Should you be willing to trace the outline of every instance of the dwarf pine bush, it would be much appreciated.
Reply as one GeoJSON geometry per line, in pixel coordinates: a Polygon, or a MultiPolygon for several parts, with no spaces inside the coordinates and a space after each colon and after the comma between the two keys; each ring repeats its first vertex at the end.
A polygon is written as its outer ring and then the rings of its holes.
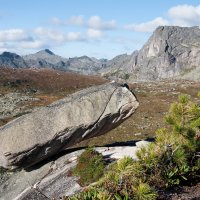
{"type": "Polygon", "coordinates": [[[187,95],[182,95],[179,97],[179,101],[172,104],[166,117],[165,117],[168,127],[157,130],[156,135],[156,142],[149,146],[140,150],[137,154],[139,160],[140,166],[145,175],[147,182],[157,188],[162,187],[169,187],[180,184],[185,181],[197,177],[200,169],[198,163],[199,163],[200,143],[198,137],[200,126],[200,109],[198,105],[190,100],[190,97],[187,95]]]}
{"type": "MultiPolygon", "coordinates": [[[[126,157],[110,165],[104,175],[95,186],[95,198],[93,194],[92,199],[97,200],[105,199],[118,200],[153,200],[157,198],[157,190],[175,186],[175,185],[179,185],[188,180],[193,180],[199,178],[200,170],[200,108],[197,103],[193,102],[188,95],[180,95],[178,101],[172,104],[171,105],[168,113],[165,118],[166,122],[166,127],[157,130],[155,142],[146,147],[142,147],[137,153],[137,158],[136,162],[129,157],[126,157]],[[98,195],[99,193],[106,195],[102,197],[98,195]]],[[[88,199],[88,192],[85,197],[82,192],[78,198],[84,200],[88,199]]],[[[94,191],[94,188],[87,190],[91,196],[90,192],[94,191]]],[[[200,93],[198,95],[200,98],[200,93]]]]}

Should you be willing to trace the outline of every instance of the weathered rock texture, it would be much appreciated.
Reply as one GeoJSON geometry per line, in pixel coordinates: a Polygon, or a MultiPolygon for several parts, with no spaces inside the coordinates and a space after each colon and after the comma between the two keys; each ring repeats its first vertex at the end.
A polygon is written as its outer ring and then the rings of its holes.
{"type": "Polygon", "coordinates": [[[51,51],[49,49],[45,49],[35,53],[24,56],[21,56],[14,53],[8,52],[3,52],[0,56],[0,67],[19,68],[43,68],[54,69],[64,71],[70,71],[77,72],[83,74],[96,74],[98,70],[105,68],[107,66],[106,64],[107,60],[105,59],[98,59],[91,57],[85,56],[69,58],[65,58],[55,54],[51,51]]]}
{"type": "Polygon", "coordinates": [[[137,72],[136,79],[143,80],[156,80],[158,79],[176,77],[187,73],[195,68],[200,67],[200,29],[197,27],[185,28],[187,27],[167,26],[161,26],[156,29],[153,34],[148,41],[139,52],[133,65],[133,72],[137,72]]]}
{"type": "Polygon", "coordinates": [[[199,27],[189,27],[167,26],[159,26],[154,32],[145,45],[138,51],[133,52],[133,54],[129,56],[130,55],[119,56],[110,61],[108,63],[110,67],[101,70],[102,74],[113,75],[124,78],[122,77],[128,72],[130,76],[130,81],[152,81],[169,78],[183,78],[187,79],[196,80],[200,77],[199,73],[200,69],[200,31],[199,27]],[[115,61],[118,57],[117,64],[115,61]]]}
{"type": "Polygon", "coordinates": [[[24,114],[24,112],[28,113],[32,109],[26,109],[26,106],[22,104],[24,104],[28,102],[38,101],[39,100],[38,98],[34,98],[27,95],[23,95],[19,93],[8,93],[8,94],[0,95],[0,119],[3,119],[7,117],[12,117],[17,115],[19,116],[23,114],[24,114]]]}
{"type": "Polygon", "coordinates": [[[23,58],[25,61],[28,67],[43,68],[58,69],[63,70],[67,70],[68,66],[68,59],[54,54],[54,53],[47,49],[43,50],[42,50],[34,54],[30,54],[25,56],[23,56],[23,58]]]}
{"type": "Polygon", "coordinates": [[[0,66],[3,67],[18,68],[26,68],[27,66],[27,65],[23,58],[17,54],[8,52],[3,52],[0,56],[0,66]]]}
{"type": "Polygon", "coordinates": [[[8,175],[7,179],[4,180],[4,182],[0,183],[0,200],[32,200],[39,199],[37,200],[50,199],[60,199],[65,195],[72,195],[78,191],[79,191],[83,188],[78,184],[78,177],[72,176],[68,176],[70,170],[75,166],[77,162],[76,158],[84,151],[80,150],[62,156],[58,158],[54,161],[51,161],[40,166],[37,166],[28,171],[24,170],[24,169],[18,172],[8,175]]]}
{"type": "Polygon", "coordinates": [[[132,92],[125,87],[120,86],[116,84],[106,84],[100,86],[89,88],[76,93],[39,110],[29,114],[24,115],[17,119],[0,128],[0,166],[13,169],[14,168],[30,166],[71,146],[85,139],[103,134],[118,125],[133,113],[139,104],[132,92]]]}
{"type": "MultiPolygon", "coordinates": [[[[59,155],[60,157],[54,159],[54,161],[50,161],[47,163],[45,163],[41,166],[35,166],[29,171],[22,170],[9,175],[2,183],[0,181],[0,200],[37,200],[35,199],[43,200],[62,199],[63,196],[70,196],[78,192],[83,189],[78,183],[78,177],[73,176],[70,171],[77,163],[77,157],[85,150],[79,150],[63,155],[59,155]]],[[[136,153],[141,147],[150,144],[146,141],[140,141],[135,143],[133,143],[128,146],[102,147],[97,147],[96,150],[101,153],[106,160],[112,161],[120,159],[125,156],[129,156],[133,158],[133,159],[137,159],[136,153]]]]}
{"type": "Polygon", "coordinates": [[[48,68],[60,70],[78,72],[78,73],[87,74],[93,74],[95,73],[106,66],[105,64],[107,60],[101,59],[91,58],[87,56],[76,57],[70,58],[64,58],[60,56],[54,54],[54,53],[47,49],[37,52],[37,53],[24,56],[23,57],[28,67],[44,68],[48,68]]]}

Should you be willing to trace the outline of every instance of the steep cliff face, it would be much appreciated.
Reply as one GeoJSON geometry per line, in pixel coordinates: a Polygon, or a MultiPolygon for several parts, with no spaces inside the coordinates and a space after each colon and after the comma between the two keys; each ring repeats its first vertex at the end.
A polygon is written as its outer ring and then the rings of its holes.
{"type": "Polygon", "coordinates": [[[182,76],[190,72],[196,68],[200,67],[200,29],[197,27],[190,27],[165,26],[161,26],[156,29],[153,34],[148,41],[138,53],[138,55],[131,62],[132,68],[133,78],[137,80],[157,80],[165,78],[170,78],[175,77],[182,76]]]}
{"type": "Polygon", "coordinates": [[[126,54],[118,56],[107,62],[107,68],[100,71],[102,74],[107,76],[111,75],[122,77],[128,73],[130,77],[128,81],[147,81],[164,79],[171,78],[183,78],[187,79],[196,80],[200,78],[200,73],[198,73],[200,70],[200,29],[197,27],[189,27],[167,26],[160,26],[154,31],[152,35],[143,47],[139,51],[135,51],[130,55],[126,55],[126,54]]]}

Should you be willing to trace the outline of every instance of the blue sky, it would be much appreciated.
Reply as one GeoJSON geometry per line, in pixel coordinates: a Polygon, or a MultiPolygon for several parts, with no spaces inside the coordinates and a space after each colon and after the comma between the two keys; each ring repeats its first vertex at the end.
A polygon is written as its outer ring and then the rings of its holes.
{"type": "Polygon", "coordinates": [[[24,55],[25,54],[34,53],[42,49],[48,48],[55,53],[65,57],[70,57],[86,55],[99,58],[111,58],[119,54],[127,53],[130,54],[135,50],[141,48],[158,25],[198,26],[200,26],[200,0],[168,0],[164,1],[158,0],[92,0],[36,0],[32,1],[24,0],[0,0],[0,52],[9,51],[24,55]]]}

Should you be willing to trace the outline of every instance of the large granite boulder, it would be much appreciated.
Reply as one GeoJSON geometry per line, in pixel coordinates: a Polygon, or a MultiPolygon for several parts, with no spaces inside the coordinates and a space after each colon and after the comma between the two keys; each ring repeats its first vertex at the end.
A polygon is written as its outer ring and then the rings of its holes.
{"type": "Polygon", "coordinates": [[[104,84],[104,85],[93,87],[80,91],[39,110],[22,116],[0,128],[0,166],[11,169],[30,166],[55,154],[85,139],[100,135],[105,133],[121,123],[135,111],[139,104],[132,92],[125,87],[115,84],[104,84]]]}

